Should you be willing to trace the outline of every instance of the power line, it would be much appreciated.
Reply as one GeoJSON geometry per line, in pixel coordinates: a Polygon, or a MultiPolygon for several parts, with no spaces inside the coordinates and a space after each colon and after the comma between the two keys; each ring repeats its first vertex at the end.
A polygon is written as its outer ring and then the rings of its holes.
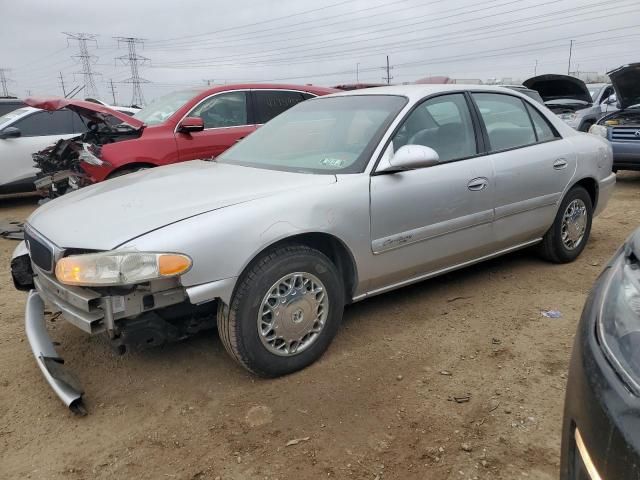
{"type": "Polygon", "coordinates": [[[131,77],[122,81],[122,83],[130,83],[132,86],[132,96],[131,105],[143,106],[145,103],[144,97],[141,85],[143,83],[149,83],[149,80],[139,77],[139,65],[150,61],[148,58],[137,54],[136,49],[136,45],[143,45],[144,39],[133,37],[114,37],[118,42],[118,44],[123,43],[127,44],[128,54],[116,58],[122,61],[125,65],[129,65],[131,69],[131,77]]]}
{"type": "Polygon", "coordinates": [[[116,91],[114,86],[113,79],[110,79],[110,88],[112,95],[113,100],[113,104],[114,106],[117,105],[116,96],[116,91]]]}
{"type": "Polygon", "coordinates": [[[92,65],[97,62],[98,57],[89,53],[87,42],[93,42],[97,48],[97,35],[82,33],[69,33],[63,32],[67,37],[67,41],[74,40],[78,42],[79,53],[72,57],[79,59],[82,66],[82,72],[75,72],[83,75],[85,90],[87,96],[97,98],[99,94],[96,85],[94,78],[94,75],[99,75],[99,73],[92,71],[92,65]]]}

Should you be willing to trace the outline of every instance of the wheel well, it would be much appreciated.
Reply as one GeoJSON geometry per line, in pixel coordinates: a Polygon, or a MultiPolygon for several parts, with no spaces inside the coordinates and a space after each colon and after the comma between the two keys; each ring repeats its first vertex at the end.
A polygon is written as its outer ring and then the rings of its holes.
{"type": "Polygon", "coordinates": [[[155,164],[142,162],[138,162],[136,163],[131,163],[123,165],[110,172],[107,178],[112,178],[118,174],[125,171],[130,170],[134,170],[140,168],[152,168],[157,166],[155,164]]]}
{"type": "Polygon", "coordinates": [[[337,268],[343,280],[345,288],[345,298],[347,303],[351,302],[357,282],[357,270],[355,265],[355,261],[351,253],[344,243],[336,237],[327,233],[315,232],[295,235],[281,240],[267,247],[254,257],[250,263],[245,267],[245,271],[251,268],[255,261],[261,257],[264,252],[277,248],[283,245],[291,244],[304,245],[317,250],[321,252],[329,258],[337,268]]]}
{"type": "Polygon", "coordinates": [[[595,210],[597,204],[598,196],[598,184],[596,180],[592,178],[588,177],[589,178],[584,178],[577,182],[574,186],[580,186],[584,188],[588,192],[592,202],[593,209],[595,210]]]}

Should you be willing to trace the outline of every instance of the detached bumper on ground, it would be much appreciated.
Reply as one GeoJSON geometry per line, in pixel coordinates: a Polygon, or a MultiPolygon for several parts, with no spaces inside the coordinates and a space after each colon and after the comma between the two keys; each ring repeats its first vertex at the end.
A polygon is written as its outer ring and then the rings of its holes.
{"type": "Polygon", "coordinates": [[[28,294],[25,313],[25,323],[26,335],[36,361],[46,380],[57,395],[67,407],[75,413],[80,414],[86,414],[82,400],[83,391],[75,377],[63,367],[64,360],[57,353],[46,328],[44,314],[44,304],[38,293],[33,290],[28,294]]]}

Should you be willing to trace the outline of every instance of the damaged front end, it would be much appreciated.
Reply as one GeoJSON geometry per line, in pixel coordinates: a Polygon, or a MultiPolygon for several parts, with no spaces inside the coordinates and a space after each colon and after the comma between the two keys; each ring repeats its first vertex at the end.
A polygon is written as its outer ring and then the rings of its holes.
{"type": "Polygon", "coordinates": [[[82,167],[83,163],[96,166],[111,166],[108,162],[102,159],[102,148],[105,144],[138,138],[142,132],[126,125],[102,126],[91,124],[89,131],[81,135],[70,139],[60,140],[55,144],[39,152],[34,153],[32,157],[36,166],[39,170],[35,183],[36,189],[43,197],[55,198],[72,190],[76,190],[92,183],[82,167]]]}
{"type": "Polygon", "coordinates": [[[197,305],[192,304],[178,276],[154,279],[130,285],[85,287],[67,284],[59,280],[56,274],[56,266],[70,256],[88,254],[92,252],[60,248],[27,225],[25,229],[25,242],[21,242],[14,252],[11,264],[12,278],[17,289],[29,291],[25,314],[25,325],[27,337],[35,358],[45,378],[60,399],[73,411],[80,414],[86,413],[82,404],[83,393],[80,383],[72,373],[65,369],[62,357],[58,354],[46,328],[45,305],[50,312],[59,312],[66,321],[90,335],[106,334],[116,354],[123,354],[131,350],[139,350],[185,339],[203,330],[216,328],[217,305],[215,301],[197,305]]]}
{"type": "Polygon", "coordinates": [[[103,105],[80,100],[61,98],[27,98],[24,102],[33,107],[49,111],[54,111],[64,108],[79,114],[86,127],[87,131],[76,137],[59,141],[53,145],[32,155],[34,162],[39,171],[35,182],[36,190],[45,197],[54,198],[72,190],[77,189],[92,183],[82,167],[82,163],[97,166],[110,166],[102,157],[102,147],[107,144],[139,138],[144,127],[144,123],[137,119],[103,105]]]}

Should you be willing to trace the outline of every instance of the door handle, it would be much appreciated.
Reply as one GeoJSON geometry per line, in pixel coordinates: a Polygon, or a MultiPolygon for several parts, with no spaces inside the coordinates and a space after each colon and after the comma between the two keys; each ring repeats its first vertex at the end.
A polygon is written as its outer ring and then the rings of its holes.
{"type": "Polygon", "coordinates": [[[470,191],[480,191],[486,189],[488,186],[488,179],[483,177],[479,177],[473,179],[468,182],[467,187],[470,191]]]}
{"type": "Polygon", "coordinates": [[[554,169],[559,170],[566,168],[568,164],[566,160],[563,158],[559,158],[554,162],[553,167],[554,169]]]}

